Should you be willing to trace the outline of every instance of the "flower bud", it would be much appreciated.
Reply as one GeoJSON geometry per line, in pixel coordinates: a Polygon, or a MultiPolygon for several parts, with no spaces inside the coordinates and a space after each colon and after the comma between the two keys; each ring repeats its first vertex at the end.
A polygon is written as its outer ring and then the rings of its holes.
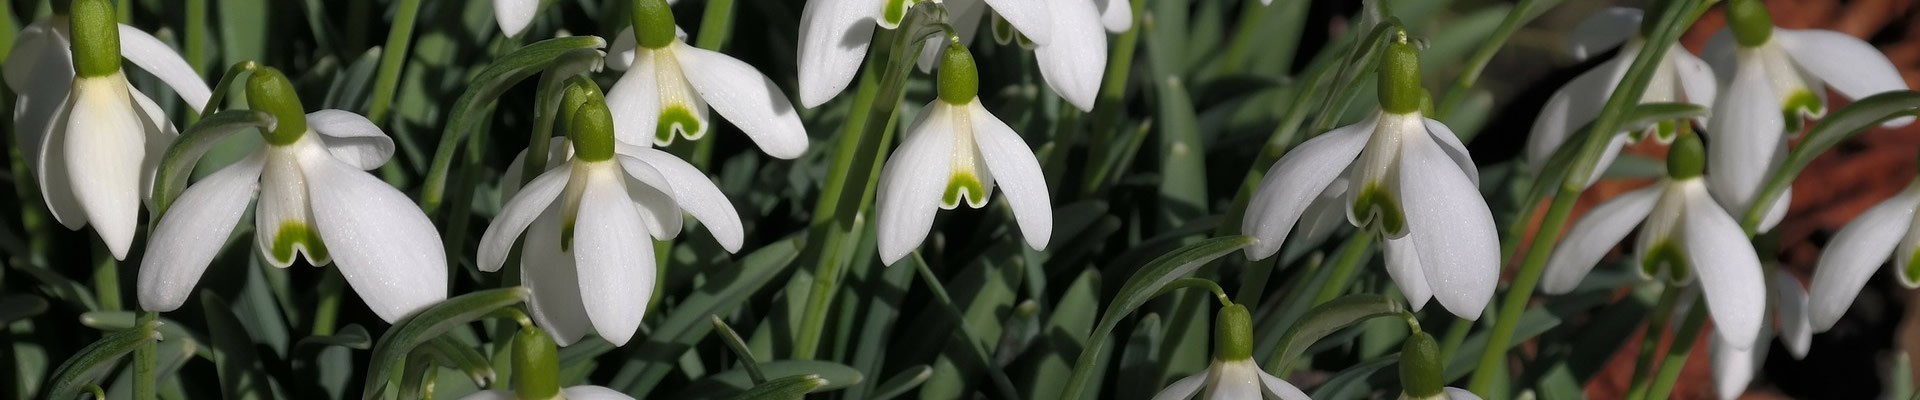
{"type": "Polygon", "coordinates": [[[1734,0],[1729,3],[1726,9],[1730,27],[1737,42],[1744,47],[1756,47],[1764,44],[1769,40],[1774,26],[1766,6],[1759,0],[1734,0]]]}
{"type": "Polygon", "coordinates": [[[514,390],[520,399],[549,399],[558,398],[560,391],[557,374],[559,368],[556,354],[557,350],[555,344],[543,330],[532,326],[524,326],[513,341],[512,355],[514,390]]]}
{"type": "Polygon", "coordinates": [[[1399,361],[1401,382],[1406,398],[1424,399],[1431,398],[1443,398],[1444,390],[1443,365],[1438,347],[1431,335],[1422,331],[1416,331],[1406,340],[1401,352],[1399,361]]]}
{"type": "Polygon", "coordinates": [[[666,0],[635,0],[632,7],[632,22],[636,41],[640,47],[650,49],[660,49],[669,45],[676,37],[676,23],[670,7],[666,0]]]}
{"type": "Polygon", "coordinates": [[[72,41],[70,45],[76,74],[82,78],[107,76],[118,73],[121,67],[121,59],[116,8],[111,0],[76,0],[71,4],[70,13],[72,41]]]}
{"type": "Polygon", "coordinates": [[[1217,314],[1215,329],[1214,357],[1216,361],[1238,361],[1250,359],[1252,354],[1252,323],[1249,310],[1243,305],[1233,304],[1222,308],[1217,314]]]}
{"type": "Polygon", "coordinates": [[[271,114],[276,120],[275,127],[264,135],[267,143],[274,145],[286,145],[296,142],[308,131],[302,104],[290,81],[277,69],[263,66],[253,71],[248,81],[246,94],[249,108],[271,114]]]}
{"type": "Polygon", "coordinates": [[[957,38],[952,38],[944,54],[938,73],[938,94],[940,99],[950,104],[966,104],[972,102],[977,96],[978,87],[977,68],[973,58],[965,46],[960,43],[957,38]]]}
{"type": "Polygon", "coordinates": [[[1704,168],[1704,149],[1700,139],[1695,135],[1682,135],[1670,146],[1667,161],[1667,173],[1670,178],[1677,180],[1694,178],[1702,175],[1704,168]]]}
{"type": "Polygon", "coordinates": [[[590,101],[604,101],[604,95],[596,83],[582,76],[577,76],[567,79],[567,84],[559,108],[559,120],[562,125],[563,132],[570,132],[574,130],[572,123],[574,117],[580,106],[590,101]]]}
{"type": "Polygon", "coordinates": [[[591,162],[611,160],[614,154],[615,146],[614,127],[610,111],[603,100],[597,99],[589,99],[578,107],[573,116],[569,133],[575,149],[575,156],[581,160],[591,162]]]}
{"type": "Polygon", "coordinates": [[[1383,111],[1395,114],[1411,114],[1419,111],[1423,92],[1420,81],[1418,51],[1409,41],[1405,31],[1398,31],[1388,46],[1377,70],[1378,75],[1378,97],[1383,111]]]}

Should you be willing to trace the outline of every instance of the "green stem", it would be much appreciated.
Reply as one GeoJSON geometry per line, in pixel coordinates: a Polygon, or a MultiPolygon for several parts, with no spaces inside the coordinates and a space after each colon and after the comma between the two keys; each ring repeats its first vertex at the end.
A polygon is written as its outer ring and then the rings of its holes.
{"type": "MultiPolygon", "coordinates": [[[[145,340],[135,351],[135,364],[134,393],[132,398],[136,400],[152,400],[157,398],[157,341],[145,340]]],[[[143,329],[153,323],[157,316],[156,312],[145,312],[140,315],[140,320],[135,329],[143,329]]]]}
{"type": "Polygon", "coordinates": [[[1355,276],[1360,266],[1366,264],[1372,254],[1368,251],[1376,235],[1370,230],[1363,229],[1349,237],[1347,241],[1341,246],[1332,266],[1333,270],[1327,284],[1322,286],[1313,300],[1312,306],[1317,306],[1337,298],[1348,287],[1355,276]]]}
{"type": "Polygon", "coordinates": [[[94,260],[92,277],[96,298],[101,311],[117,311],[122,309],[120,285],[118,271],[118,262],[104,243],[95,242],[93,254],[94,260]]]}
{"type": "MultiPolygon", "coordinates": [[[[1566,189],[1562,189],[1561,193],[1555,196],[1541,227],[1526,255],[1525,263],[1516,274],[1498,310],[1493,328],[1489,335],[1488,344],[1483,350],[1476,371],[1502,371],[1507,349],[1522,314],[1541,276],[1559,231],[1567,222],[1581,189],[1566,189]]],[[[1488,393],[1497,377],[1489,373],[1475,373],[1469,387],[1474,393],[1488,393]]]]}
{"type": "Polygon", "coordinates": [[[1689,357],[1692,347],[1704,325],[1705,319],[1709,315],[1704,301],[1695,301],[1691,309],[1687,310],[1687,318],[1675,334],[1675,338],[1666,355],[1661,362],[1660,368],[1653,384],[1647,394],[1648,400],[1666,400],[1671,394],[1683,368],[1689,357]]]}
{"type": "Polygon", "coordinates": [[[1628,399],[1639,399],[1644,398],[1653,367],[1652,363],[1668,324],[1679,300],[1686,290],[1678,287],[1664,287],[1654,314],[1649,318],[1636,361],[1628,394],[1628,399]]]}
{"type": "Polygon", "coordinates": [[[1449,325],[1440,342],[1441,348],[1441,352],[1443,359],[1452,359],[1474,325],[1474,321],[1456,320],[1449,325]]]}
{"type": "Polygon", "coordinates": [[[320,297],[314,313],[311,331],[311,336],[329,336],[335,333],[336,320],[343,290],[343,276],[336,272],[324,273],[319,286],[320,297]]]}
{"type": "Polygon", "coordinates": [[[258,68],[258,64],[252,60],[238,62],[230,66],[213,88],[208,101],[200,111],[198,115],[211,115],[220,105],[231,88],[243,73],[248,73],[258,68]]]}
{"type": "Polygon", "coordinates": [[[369,120],[378,125],[384,125],[398,85],[401,72],[407,57],[416,19],[421,5],[421,0],[398,0],[398,12],[388,35],[376,77],[376,82],[368,116],[369,120]]]}
{"type": "Polygon", "coordinates": [[[207,60],[205,56],[207,22],[206,21],[206,0],[186,0],[186,38],[185,49],[187,61],[196,73],[204,75],[207,71],[207,60]]]}
{"type": "Polygon", "coordinates": [[[1463,70],[1434,109],[1434,119],[1444,119],[1466,98],[1491,60],[1518,29],[1539,15],[1539,10],[1549,9],[1562,0],[1548,0],[1543,3],[1537,0],[1519,0],[1510,10],[1499,26],[1481,45],[1468,60],[1463,70]]]}

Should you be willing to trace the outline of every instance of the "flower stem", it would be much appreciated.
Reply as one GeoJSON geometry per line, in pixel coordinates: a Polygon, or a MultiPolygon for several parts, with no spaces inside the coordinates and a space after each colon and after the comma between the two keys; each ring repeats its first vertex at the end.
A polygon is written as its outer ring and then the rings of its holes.
{"type": "MultiPolygon", "coordinates": [[[[151,400],[157,398],[157,341],[145,340],[135,351],[135,364],[134,393],[132,398],[136,400],[151,400]]],[[[156,312],[143,312],[139,318],[139,322],[134,329],[142,329],[152,325],[157,316],[156,312]]]]}
{"type": "MultiPolygon", "coordinates": [[[[1433,118],[1452,123],[1447,117],[1463,101],[1477,83],[1480,76],[1491,60],[1518,29],[1536,17],[1544,10],[1551,8],[1562,0],[1519,0],[1508,12],[1501,24],[1481,45],[1470,57],[1461,73],[1447,90],[1440,102],[1435,105],[1433,118]]],[[[1463,142],[1472,137],[1462,137],[1463,142]]]]}
{"type": "Polygon", "coordinates": [[[122,309],[121,294],[118,271],[118,262],[104,243],[95,242],[93,248],[94,261],[92,278],[97,302],[101,311],[117,311],[122,309]]]}
{"type": "Polygon", "coordinates": [[[1317,306],[1337,298],[1348,287],[1355,276],[1359,266],[1364,264],[1371,259],[1369,249],[1375,235],[1371,230],[1362,229],[1349,237],[1347,241],[1341,246],[1332,267],[1331,275],[1327,284],[1322,286],[1313,300],[1312,306],[1317,306]]]}
{"type": "Polygon", "coordinates": [[[1679,287],[1664,287],[1654,314],[1649,318],[1636,361],[1628,393],[1629,398],[1643,398],[1653,372],[1653,359],[1658,350],[1660,342],[1667,329],[1666,325],[1678,305],[1678,301],[1686,290],[1679,287]]]}
{"type": "Polygon", "coordinates": [[[343,277],[337,272],[324,273],[319,286],[320,297],[314,313],[311,331],[311,336],[329,336],[334,334],[337,315],[340,303],[343,283],[343,277]]]}
{"type": "Polygon", "coordinates": [[[1696,301],[1686,313],[1687,318],[1675,334],[1674,341],[1662,361],[1654,382],[1644,398],[1651,400],[1666,400],[1671,393],[1690,354],[1692,347],[1704,325],[1705,319],[1709,314],[1706,309],[1705,301],[1696,301]]]}
{"type": "Polygon", "coordinates": [[[378,125],[384,125],[390,108],[409,49],[415,23],[421,4],[421,0],[399,0],[396,16],[387,38],[376,77],[375,86],[368,113],[368,119],[378,125]]]}
{"type": "Polygon", "coordinates": [[[186,0],[186,40],[185,44],[186,60],[196,73],[204,75],[207,70],[207,60],[205,56],[206,26],[206,0],[186,0]]]}

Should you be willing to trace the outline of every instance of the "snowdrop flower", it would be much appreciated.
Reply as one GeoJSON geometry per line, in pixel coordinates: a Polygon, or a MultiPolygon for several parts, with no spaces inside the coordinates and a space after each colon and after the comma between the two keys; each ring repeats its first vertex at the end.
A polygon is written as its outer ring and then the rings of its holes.
{"type": "Polygon", "coordinates": [[[120,66],[123,59],[160,78],[194,109],[202,108],[211,94],[207,86],[182,58],[164,43],[135,28],[115,23],[114,4],[104,0],[74,0],[70,16],[56,16],[34,22],[22,31],[14,43],[13,56],[6,60],[4,79],[9,88],[19,95],[14,111],[14,130],[18,145],[41,188],[43,199],[57,221],[74,231],[91,224],[116,259],[125,259],[135,235],[142,201],[147,198],[154,165],[177,133],[158,104],[130,85],[120,66]]]}
{"type": "Polygon", "coordinates": [[[985,206],[996,183],[1003,192],[1028,245],[1038,251],[1045,248],[1051,236],[1053,219],[1047,186],[1038,161],[1020,135],[982,106],[977,97],[978,82],[973,58],[964,46],[952,41],[939,70],[938,98],[925,107],[881,171],[876,206],[879,253],[888,266],[911,252],[927,237],[938,209],[953,209],[963,203],[975,209],[985,206]]]}
{"type": "MultiPolygon", "coordinates": [[[[1732,1],[1727,8],[1730,30],[1721,31],[1709,42],[1706,54],[1727,85],[1712,115],[1715,144],[1709,150],[1710,187],[1716,199],[1736,214],[1745,214],[1769,175],[1785,156],[1787,132],[1800,132],[1803,118],[1818,118],[1824,115],[1827,86],[1850,99],[1859,99],[1883,92],[1908,89],[1906,83],[1884,54],[1859,39],[1833,31],[1779,29],[1773,26],[1764,4],[1756,0],[1732,1]]],[[[1791,190],[1772,205],[1759,231],[1766,232],[1782,218],[1791,199],[1791,190]]],[[[1904,126],[1914,119],[1909,117],[1888,121],[1884,126],[1904,126]]]]}
{"type": "MultiPolygon", "coordinates": [[[[1768,344],[1777,334],[1773,327],[1763,324],[1755,342],[1748,346],[1734,346],[1719,336],[1714,337],[1709,347],[1713,377],[1718,397],[1729,400],[1737,398],[1744,392],[1754,375],[1764,363],[1769,348],[1768,344]]],[[[1776,322],[1781,326],[1778,330],[1779,337],[1794,359],[1804,358],[1810,346],[1813,330],[1808,317],[1807,309],[1809,297],[1807,292],[1803,290],[1798,279],[1779,269],[1773,269],[1769,292],[1774,302],[1776,322]]]]}
{"type": "Polygon", "coordinates": [[[1283,400],[1311,400],[1306,394],[1291,384],[1264,371],[1252,357],[1253,335],[1250,311],[1243,305],[1233,304],[1225,307],[1217,314],[1214,335],[1214,356],[1209,368],[1205,371],[1176,381],[1154,396],[1152,400],[1182,400],[1191,398],[1196,394],[1202,394],[1202,398],[1212,400],[1234,400],[1278,397],[1283,400]]]}
{"type": "Polygon", "coordinates": [[[1401,384],[1403,391],[1399,398],[1403,400],[1480,400],[1480,397],[1467,390],[1444,386],[1444,366],[1438,345],[1431,335],[1413,326],[1413,331],[1403,345],[1399,360],[1401,384]]]}
{"type": "MultiPolygon", "coordinates": [[[[801,17],[797,55],[802,104],[810,108],[817,107],[835,97],[851,83],[866,55],[875,25],[888,30],[897,29],[920,0],[811,0],[806,2],[801,17]]],[[[1126,2],[1118,0],[948,0],[947,5],[953,21],[963,22],[954,28],[970,34],[978,26],[966,26],[966,21],[977,21],[986,12],[979,5],[982,1],[995,13],[1026,34],[1028,38],[1039,44],[1048,43],[1055,30],[1049,25],[1061,22],[1058,13],[1049,13],[1047,1],[1077,3],[1069,8],[1078,9],[1079,2],[1104,1],[1124,6],[1126,2]]],[[[1104,35],[1101,38],[1099,65],[1104,68],[1104,35]]]]}
{"type": "Polygon", "coordinates": [[[1243,218],[1244,232],[1259,240],[1247,249],[1247,256],[1256,260],[1274,255],[1306,211],[1319,211],[1306,220],[1321,220],[1326,212],[1344,213],[1349,224],[1382,232],[1389,274],[1417,311],[1434,297],[1454,315],[1476,320],[1493,294],[1499,271],[1499,248],[1491,213],[1477,187],[1477,170],[1459,139],[1444,124],[1421,116],[1417,53],[1402,32],[1388,50],[1379,70],[1381,111],[1356,124],[1338,128],[1304,143],[1281,158],[1265,175],[1243,218]],[[1345,170],[1348,176],[1343,195],[1326,194],[1345,170]],[[1314,206],[1318,199],[1344,202],[1341,207],[1314,206]]]}
{"type": "Polygon", "coordinates": [[[1744,349],[1756,342],[1766,308],[1767,287],[1758,257],[1741,226],[1719,206],[1709,194],[1702,174],[1704,153],[1699,137],[1685,134],[1672,145],[1667,163],[1668,176],[1655,185],[1612,198],[1591,210],[1566,233],[1550,257],[1539,288],[1547,294],[1562,294],[1572,291],[1602,257],[1638,225],[1642,227],[1632,252],[1634,265],[1643,278],[1663,277],[1681,287],[1699,281],[1720,339],[1744,349]]]}
{"type": "MultiPolygon", "coordinates": [[[[1036,42],[1032,44],[1043,79],[1053,91],[1082,111],[1090,111],[1096,101],[1100,83],[1104,76],[1107,56],[1107,33],[1123,33],[1131,27],[1133,18],[1130,6],[1126,0],[1048,0],[1049,21],[1045,35],[1053,39],[1045,43],[1036,42]]],[[[945,0],[945,4],[952,16],[950,20],[961,43],[971,43],[986,9],[979,0],[945,0]]],[[[918,62],[921,71],[929,71],[945,46],[941,45],[944,38],[929,38],[918,62]]],[[[998,18],[994,24],[996,39],[1010,39],[1017,34],[1032,39],[1025,31],[1014,32],[1021,27],[1001,25],[998,18]]]]}
{"type": "Polygon", "coordinates": [[[656,275],[652,241],[674,238],[680,231],[682,210],[702,222],[728,252],[738,251],[743,239],[742,224],[732,205],[707,177],[691,165],[661,150],[616,143],[613,117],[595,91],[569,89],[567,104],[580,104],[569,113],[572,157],[544,172],[516,192],[482,236],[476,260],[483,271],[496,271],[503,265],[517,238],[526,232],[521,259],[521,279],[534,293],[528,304],[533,317],[563,346],[577,342],[591,329],[614,345],[625,345],[638,330],[654,289],[656,275]]]}
{"type": "Polygon", "coordinates": [[[1891,258],[1895,268],[1890,271],[1907,288],[1920,287],[1920,231],[1915,229],[1916,208],[1920,208],[1920,179],[1899,193],[1864,212],[1837,233],[1821,256],[1813,277],[1810,292],[1809,317],[1816,332],[1828,331],[1844,315],[1872,274],[1891,258]]]}
{"type": "Polygon", "coordinates": [[[511,360],[513,364],[512,385],[514,390],[483,390],[461,398],[463,400],[510,400],[559,399],[582,400],[633,400],[631,396],[606,387],[591,385],[578,385],[562,389],[558,387],[559,362],[555,343],[539,328],[524,324],[512,342],[511,360]]]}
{"type": "Polygon", "coordinates": [[[767,154],[782,159],[795,159],[807,149],[808,137],[792,105],[775,83],[752,66],[724,54],[687,45],[677,33],[672,13],[664,0],[641,0],[634,3],[633,20],[639,29],[619,35],[613,44],[609,67],[628,70],[606,94],[606,103],[613,111],[616,133],[621,142],[629,144],[667,146],[678,136],[693,140],[701,139],[711,127],[707,112],[709,105],[746,134],[767,154]]]}
{"type": "MultiPolygon", "coordinates": [[[[1580,75],[1558,90],[1548,101],[1533,125],[1526,151],[1527,162],[1535,168],[1543,168],[1554,153],[1581,129],[1595,119],[1645,43],[1645,32],[1637,33],[1635,27],[1641,27],[1642,10],[1614,7],[1587,19],[1574,28],[1569,46],[1575,57],[1582,59],[1618,45],[1620,49],[1613,58],[1580,75]]],[[[1715,99],[1717,83],[1712,70],[1707,64],[1676,44],[1669,49],[1656,68],[1640,103],[1685,102],[1711,108],[1715,99]]],[[[1662,143],[1670,143],[1685,126],[1674,121],[1664,121],[1652,126],[1624,128],[1631,131],[1615,132],[1585,185],[1590,185],[1603,174],[1625,144],[1638,142],[1650,136],[1662,143]]],[[[1707,120],[1700,118],[1693,122],[1705,124],[1707,120]]]]}
{"type": "Polygon", "coordinates": [[[275,126],[263,132],[265,146],[187,188],[159,221],[140,268],[138,285],[141,306],[148,311],[171,311],[184,302],[258,192],[259,200],[254,213],[256,248],[269,264],[285,268],[300,254],[315,266],[336,263],[349,284],[374,312],[389,323],[447,298],[446,259],[440,237],[429,219],[406,195],[364,171],[378,168],[392,156],[395,143],[366,118],[342,110],[324,110],[305,115],[290,82],[276,69],[264,68],[254,71],[247,84],[247,100],[254,110],[269,112],[275,119],[275,126]]]}

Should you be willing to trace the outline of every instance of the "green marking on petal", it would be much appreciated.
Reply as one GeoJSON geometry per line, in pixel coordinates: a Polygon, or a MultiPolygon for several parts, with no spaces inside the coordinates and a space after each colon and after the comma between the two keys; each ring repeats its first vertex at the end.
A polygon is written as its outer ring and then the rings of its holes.
{"type": "Polygon", "coordinates": [[[1679,134],[1679,123],[1675,120],[1665,120],[1657,123],[1655,127],[1654,135],[1655,139],[1661,143],[1672,143],[1679,134]]]}
{"type": "Polygon", "coordinates": [[[1673,241],[1663,240],[1654,245],[1647,254],[1642,255],[1640,269],[1643,277],[1651,279],[1660,276],[1661,271],[1666,271],[1670,280],[1674,282],[1688,282],[1690,278],[1690,267],[1686,256],[1673,241]]]}
{"type": "Polygon", "coordinates": [[[1903,279],[1902,284],[1909,288],[1920,287],[1920,251],[1916,251],[1909,255],[1909,259],[1901,273],[1903,279]]]}
{"type": "Polygon", "coordinates": [[[885,6],[883,15],[884,21],[887,25],[897,27],[904,20],[906,13],[911,7],[912,0],[888,0],[885,6]]]}
{"type": "Polygon", "coordinates": [[[656,134],[655,141],[656,145],[663,147],[671,144],[675,139],[676,134],[689,140],[698,140],[704,136],[704,130],[699,119],[685,106],[676,104],[664,108],[656,124],[656,134]]]}
{"type": "Polygon", "coordinates": [[[964,199],[970,208],[982,208],[987,202],[989,193],[982,181],[974,174],[970,172],[959,172],[950,177],[947,186],[942,196],[942,208],[947,209],[955,209],[964,199]]]}
{"type": "Polygon", "coordinates": [[[277,263],[292,264],[297,251],[305,253],[310,263],[317,265],[327,264],[330,259],[330,255],[324,245],[320,240],[319,235],[303,223],[295,221],[288,221],[282,223],[273,237],[269,256],[277,263]]]}
{"type": "Polygon", "coordinates": [[[1802,128],[1804,121],[1803,116],[1820,116],[1825,114],[1824,105],[1819,97],[1810,91],[1805,89],[1793,91],[1782,103],[1782,112],[1786,122],[1785,126],[1789,134],[1798,133],[1802,128]]]}
{"type": "Polygon", "coordinates": [[[1015,33],[1010,23],[1008,23],[996,13],[991,19],[991,30],[996,43],[1001,45],[1005,45],[1014,41],[1015,33]]]}
{"type": "Polygon", "coordinates": [[[1396,236],[1406,232],[1404,215],[1397,201],[1391,193],[1383,189],[1376,183],[1369,183],[1359,194],[1351,205],[1353,215],[1358,216],[1363,226],[1374,226],[1390,236],[1396,236]]]}
{"type": "Polygon", "coordinates": [[[570,251],[572,242],[574,237],[575,224],[573,219],[569,218],[563,225],[561,231],[561,237],[560,244],[562,252],[570,251]]]}

